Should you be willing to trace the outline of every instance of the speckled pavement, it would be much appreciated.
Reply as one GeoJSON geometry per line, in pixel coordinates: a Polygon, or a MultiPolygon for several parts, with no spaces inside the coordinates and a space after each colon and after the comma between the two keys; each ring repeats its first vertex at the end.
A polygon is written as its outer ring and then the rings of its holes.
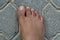
{"type": "Polygon", "coordinates": [[[60,40],[60,0],[0,0],[0,40],[21,40],[20,31],[18,30],[20,30],[18,25],[17,14],[17,8],[22,5],[31,7],[35,9],[37,11],[42,15],[43,15],[44,19],[45,29],[45,40],[60,40]]]}

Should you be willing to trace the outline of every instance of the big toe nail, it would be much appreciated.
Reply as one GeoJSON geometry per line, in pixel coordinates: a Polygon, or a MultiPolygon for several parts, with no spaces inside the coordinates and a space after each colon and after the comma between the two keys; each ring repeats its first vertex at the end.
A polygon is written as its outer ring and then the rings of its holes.
{"type": "Polygon", "coordinates": [[[18,9],[18,15],[21,16],[25,16],[25,7],[24,6],[20,6],[18,9]]]}

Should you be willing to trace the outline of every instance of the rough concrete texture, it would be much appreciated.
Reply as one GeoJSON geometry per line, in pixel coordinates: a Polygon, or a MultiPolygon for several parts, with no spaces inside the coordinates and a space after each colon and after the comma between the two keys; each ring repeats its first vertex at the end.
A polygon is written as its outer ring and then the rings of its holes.
{"type": "Polygon", "coordinates": [[[0,40],[21,40],[21,38],[18,24],[17,15],[17,8],[22,5],[31,7],[35,9],[37,11],[44,16],[45,32],[45,40],[60,40],[60,1],[58,0],[0,0],[0,40]]]}

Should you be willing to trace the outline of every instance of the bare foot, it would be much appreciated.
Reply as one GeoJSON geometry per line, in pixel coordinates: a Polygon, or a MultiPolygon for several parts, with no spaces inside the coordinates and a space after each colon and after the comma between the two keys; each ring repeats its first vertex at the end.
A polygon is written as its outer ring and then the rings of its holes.
{"type": "Polygon", "coordinates": [[[22,40],[44,40],[44,30],[43,17],[37,13],[34,9],[28,7],[20,6],[22,7],[18,8],[18,17],[20,28],[20,29],[22,36],[22,40]]]}

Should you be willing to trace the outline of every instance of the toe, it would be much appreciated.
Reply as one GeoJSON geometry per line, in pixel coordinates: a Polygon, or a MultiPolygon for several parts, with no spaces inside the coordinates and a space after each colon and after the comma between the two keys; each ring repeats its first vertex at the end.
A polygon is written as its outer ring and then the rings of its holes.
{"type": "Polygon", "coordinates": [[[43,22],[43,20],[44,20],[42,15],[39,17],[41,18],[41,22],[43,22]]]}
{"type": "Polygon", "coordinates": [[[39,14],[37,11],[35,11],[36,17],[40,19],[40,15],[39,14]]]}
{"type": "Polygon", "coordinates": [[[28,7],[26,7],[26,16],[30,16],[31,14],[31,9],[28,7]]]}
{"type": "Polygon", "coordinates": [[[43,16],[40,14],[38,14],[38,18],[39,18],[42,23],[43,21],[43,16]]]}
{"type": "Polygon", "coordinates": [[[36,16],[35,11],[32,7],[31,9],[32,15],[35,16],[36,16]]]}
{"type": "Polygon", "coordinates": [[[18,17],[24,17],[25,15],[25,7],[24,6],[20,6],[18,9],[18,17]]]}
{"type": "Polygon", "coordinates": [[[25,7],[24,6],[20,6],[18,9],[18,18],[19,24],[21,22],[22,23],[25,17],[25,7]]]}
{"type": "Polygon", "coordinates": [[[35,11],[36,15],[36,17],[40,19],[42,22],[43,20],[43,16],[35,11]]]}

